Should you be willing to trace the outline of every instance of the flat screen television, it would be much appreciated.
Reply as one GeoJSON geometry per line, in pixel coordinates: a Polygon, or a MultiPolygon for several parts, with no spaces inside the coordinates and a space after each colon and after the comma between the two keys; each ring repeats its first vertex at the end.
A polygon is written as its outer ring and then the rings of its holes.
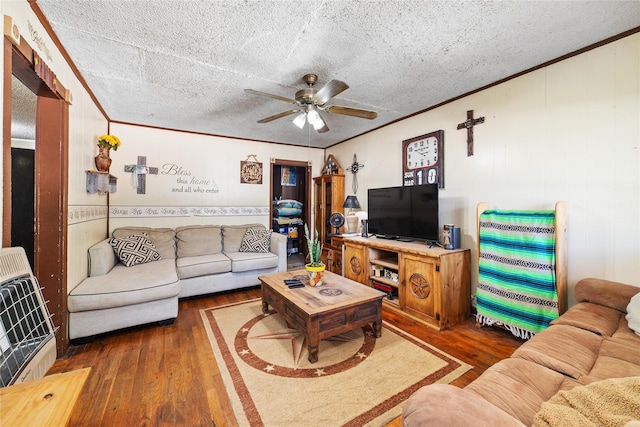
{"type": "Polygon", "coordinates": [[[423,240],[430,243],[438,242],[439,235],[439,215],[438,188],[437,184],[425,184],[425,185],[393,187],[368,189],[368,233],[384,238],[403,240],[423,240]]]}

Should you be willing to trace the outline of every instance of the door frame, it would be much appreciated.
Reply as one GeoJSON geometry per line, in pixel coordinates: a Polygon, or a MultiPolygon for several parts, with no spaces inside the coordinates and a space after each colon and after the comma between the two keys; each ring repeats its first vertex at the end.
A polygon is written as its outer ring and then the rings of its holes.
{"type": "Polygon", "coordinates": [[[14,44],[6,34],[4,38],[3,103],[3,220],[2,247],[11,247],[11,154],[12,74],[37,96],[36,107],[36,140],[34,158],[35,179],[34,242],[34,274],[41,286],[56,329],[56,341],[58,358],[63,355],[68,345],[67,318],[67,271],[68,191],[68,148],[69,104],[65,99],[68,91],[56,79],[53,84],[54,89],[37,75],[34,66],[34,51],[22,36],[19,45],[14,44]]]}
{"type": "Polygon", "coordinates": [[[304,220],[305,224],[310,224],[312,211],[312,207],[311,203],[312,199],[312,166],[311,162],[299,161],[292,160],[271,158],[270,161],[270,174],[269,197],[269,227],[271,227],[273,218],[272,217],[273,210],[271,209],[271,205],[274,198],[273,191],[274,179],[276,179],[274,171],[277,166],[285,166],[305,168],[305,183],[306,187],[305,190],[304,211],[304,220]]]}

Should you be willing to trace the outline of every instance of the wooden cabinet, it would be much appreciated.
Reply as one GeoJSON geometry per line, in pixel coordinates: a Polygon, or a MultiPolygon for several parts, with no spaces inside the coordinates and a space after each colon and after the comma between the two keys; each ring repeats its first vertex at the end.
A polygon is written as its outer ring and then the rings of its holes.
{"type": "Polygon", "coordinates": [[[367,261],[365,247],[359,244],[354,244],[345,239],[345,244],[343,249],[344,253],[344,276],[350,279],[368,285],[367,276],[369,269],[367,266],[367,261]]]}
{"type": "Polygon", "coordinates": [[[323,249],[321,260],[326,264],[328,263],[329,251],[331,248],[331,235],[337,231],[329,225],[329,219],[332,213],[343,213],[344,195],[344,175],[330,174],[314,178],[314,227],[321,237],[322,241],[323,249]]]}
{"type": "Polygon", "coordinates": [[[350,237],[344,239],[344,273],[345,277],[387,292],[386,308],[419,320],[439,330],[444,329],[468,318],[470,314],[471,305],[470,292],[470,253],[469,249],[447,250],[437,247],[431,248],[424,243],[402,242],[373,238],[350,237]]]}
{"type": "Polygon", "coordinates": [[[331,243],[328,249],[327,259],[326,266],[327,270],[337,274],[342,275],[343,273],[343,263],[342,265],[343,251],[342,249],[343,245],[343,239],[341,235],[331,235],[331,243]]]}

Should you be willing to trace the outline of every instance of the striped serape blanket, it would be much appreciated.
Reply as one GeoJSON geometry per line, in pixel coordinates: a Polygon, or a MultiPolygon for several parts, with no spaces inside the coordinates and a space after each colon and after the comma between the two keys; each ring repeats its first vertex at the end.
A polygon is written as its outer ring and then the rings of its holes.
{"type": "Polygon", "coordinates": [[[514,211],[488,210],[480,215],[480,246],[478,283],[476,296],[477,306],[477,321],[483,325],[502,324],[517,337],[528,339],[548,326],[549,322],[558,317],[558,301],[555,272],[555,211],[514,211]]]}

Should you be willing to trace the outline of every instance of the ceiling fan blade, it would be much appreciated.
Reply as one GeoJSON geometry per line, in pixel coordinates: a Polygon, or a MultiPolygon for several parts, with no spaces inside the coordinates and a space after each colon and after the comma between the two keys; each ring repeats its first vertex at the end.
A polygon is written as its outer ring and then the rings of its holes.
{"type": "Polygon", "coordinates": [[[352,108],[341,106],[330,106],[323,109],[330,113],[339,114],[363,118],[371,120],[377,118],[377,113],[373,111],[352,108]]]}
{"type": "Polygon", "coordinates": [[[324,133],[329,131],[330,130],[326,124],[326,121],[324,125],[324,126],[318,130],[316,131],[319,133],[324,133]]]}
{"type": "Polygon", "coordinates": [[[262,119],[257,121],[257,123],[265,123],[284,117],[294,114],[299,112],[299,110],[290,110],[262,119]]]}
{"type": "Polygon", "coordinates": [[[341,81],[337,80],[332,80],[329,82],[316,93],[315,97],[314,97],[318,104],[321,105],[325,104],[328,100],[340,93],[349,88],[347,84],[341,81]]]}
{"type": "Polygon", "coordinates": [[[251,89],[244,89],[245,92],[248,93],[256,95],[263,96],[275,99],[294,104],[298,104],[295,100],[272,94],[251,89]]]}

